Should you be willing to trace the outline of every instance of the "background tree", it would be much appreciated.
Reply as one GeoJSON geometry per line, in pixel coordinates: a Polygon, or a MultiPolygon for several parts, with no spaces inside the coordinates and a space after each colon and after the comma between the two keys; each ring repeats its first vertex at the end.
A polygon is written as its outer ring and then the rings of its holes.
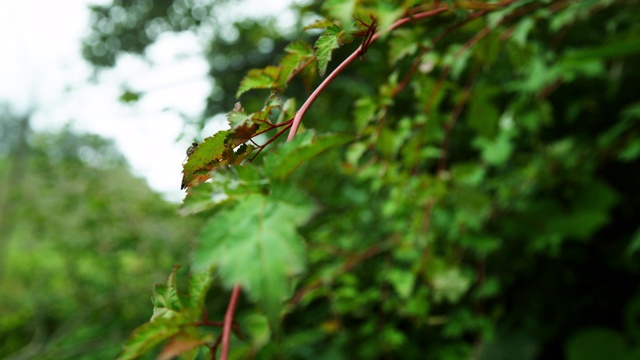
{"type": "Polygon", "coordinates": [[[32,132],[27,127],[22,131],[14,131],[15,127],[24,127],[29,117],[13,118],[7,108],[0,123],[0,183],[3,214],[2,235],[2,265],[0,311],[0,353],[4,359],[41,359],[114,358],[132,328],[147,319],[146,312],[149,284],[160,281],[173,264],[187,262],[189,250],[201,221],[195,218],[176,218],[175,207],[150,190],[144,182],[131,174],[124,160],[111,142],[94,135],[74,133],[68,128],[48,133],[32,132]]]}
{"type": "MultiPolygon", "coordinates": [[[[640,234],[634,210],[638,208],[639,109],[637,92],[639,40],[636,1],[450,1],[390,3],[336,0],[298,8],[300,20],[318,12],[326,19],[310,27],[323,33],[287,46],[282,57],[280,44],[255,55],[258,60],[230,61],[244,77],[234,85],[211,73],[225,90],[211,95],[208,113],[229,112],[230,129],[205,139],[184,168],[190,188],[181,213],[200,213],[210,217],[200,236],[194,256],[190,291],[176,293],[175,274],[153,294],[154,318],[131,335],[122,358],[144,355],[163,342],[162,357],[180,353],[195,358],[200,345],[239,357],[345,358],[544,359],[634,358],[639,356],[637,262],[640,234]],[[212,290],[205,305],[204,297],[211,282],[233,290],[224,321],[219,323],[228,294],[212,290]],[[291,143],[276,140],[250,164],[240,164],[289,127],[291,143]],[[344,143],[345,133],[352,141],[313,160],[316,153],[344,143]],[[233,106],[232,93],[241,96],[243,108],[233,106]],[[299,120],[322,136],[296,127],[299,120]],[[206,270],[215,267],[215,282],[206,270]],[[300,89],[319,89],[312,96],[300,89]],[[353,62],[336,67],[343,58],[353,62]],[[228,338],[234,328],[238,338],[228,338]]],[[[145,12],[133,11],[139,2],[115,2],[113,7],[95,7],[96,16],[116,22],[113,9],[121,7],[136,19],[137,29],[147,31],[157,23],[178,23],[181,14],[196,32],[199,23],[187,19],[205,8],[203,19],[217,19],[213,3],[174,1],[145,12]]],[[[270,23],[252,22],[229,49],[247,57],[260,39],[273,35],[270,23]]],[[[97,65],[112,65],[120,49],[107,54],[94,53],[87,57],[97,65]]],[[[95,48],[107,43],[98,25],[87,46],[95,48]]],[[[210,49],[223,49],[224,37],[212,36],[210,49]]],[[[124,42],[126,32],[116,28],[108,33],[124,42]]],[[[220,52],[208,54],[214,67],[220,52]]],[[[290,35],[294,41],[308,35],[290,35]]]]}

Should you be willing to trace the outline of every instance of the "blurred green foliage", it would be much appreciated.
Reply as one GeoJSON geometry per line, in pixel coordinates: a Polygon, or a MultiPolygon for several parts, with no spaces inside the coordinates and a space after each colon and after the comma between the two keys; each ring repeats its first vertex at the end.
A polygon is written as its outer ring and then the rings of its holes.
{"type": "MultiPolygon", "coordinates": [[[[305,161],[294,173],[278,175],[279,156],[269,154],[248,165],[214,172],[212,181],[193,188],[185,200],[183,212],[209,217],[194,251],[196,266],[215,265],[217,273],[205,306],[210,319],[221,319],[229,297],[219,285],[228,288],[239,280],[244,294],[235,315],[244,336],[231,340],[232,358],[361,359],[388,358],[468,359],[634,359],[640,352],[639,224],[636,211],[640,208],[640,97],[636,87],[640,80],[638,1],[506,1],[499,10],[478,14],[478,1],[439,1],[448,11],[383,34],[321,94],[303,120],[303,127],[321,133],[340,132],[353,139],[351,143],[305,161]],[[307,217],[312,206],[312,217],[298,229],[304,241],[291,230],[307,217]],[[280,304],[280,322],[274,325],[274,300],[280,304]],[[303,209],[298,217],[288,200],[303,209]]],[[[94,7],[96,20],[84,54],[96,66],[113,66],[120,52],[140,53],[163,31],[195,31],[205,37],[214,87],[203,122],[211,115],[231,111],[242,79],[249,73],[251,80],[240,91],[247,113],[259,110],[271,88],[279,90],[283,100],[302,104],[326,67],[327,75],[363,41],[352,33],[359,25],[349,23],[354,15],[369,25],[372,14],[383,31],[404,14],[428,11],[434,2],[328,1],[296,6],[299,23],[320,14],[330,20],[317,26],[323,33],[293,34],[277,29],[272,21],[232,19],[223,23],[215,1],[115,1],[113,5],[94,7]],[[259,76],[285,67],[282,55],[286,42],[301,39],[319,48],[314,63],[286,85],[278,78],[259,76]],[[224,32],[199,32],[205,20],[236,31],[230,38],[224,32]],[[133,48],[109,46],[111,37],[125,44],[125,38],[141,39],[133,48]],[[99,25],[118,22],[122,11],[136,27],[99,25]],[[273,46],[258,46],[269,38],[273,46]]],[[[220,335],[219,329],[181,321],[162,320],[162,329],[188,331],[187,339],[203,339],[206,334],[220,335]]],[[[299,154],[278,141],[263,153],[283,154],[288,162],[297,163],[299,154]]],[[[155,320],[141,326],[127,344],[140,344],[140,334],[158,324],[155,320]]],[[[127,352],[129,356],[157,354],[146,349],[127,352]]],[[[165,309],[154,300],[155,311],[165,309]]]]}
{"type": "Polygon", "coordinates": [[[15,127],[29,118],[17,119],[5,113],[2,118],[3,131],[1,143],[14,145],[3,147],[0,157],[0,188],[2,192],[2,211],[0,271],[0,353],[8,359],[98,359],[115,357],[132,328],[149,317],[148,300],[150,284],[161,281],[174,263],[185,263],[200,222],[195,218],[180,218],[176,216],[176,208],[151,191],[143,180],[133,176],[113,143],[95,135],[73,133],[68,127],[56,132],[16,131],[15,127]]]}

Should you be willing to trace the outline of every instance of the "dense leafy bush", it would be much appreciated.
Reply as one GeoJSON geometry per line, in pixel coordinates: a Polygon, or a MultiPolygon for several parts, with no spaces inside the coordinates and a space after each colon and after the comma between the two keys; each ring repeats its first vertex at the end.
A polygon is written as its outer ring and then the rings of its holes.
{"type": "MultiPolygon", "coordinates": [[[[189,359],[209,347],[212,357],[304,358],[565,359],[638,358],[638,287],[640,234],[637,222],[640,144],[638,91],[640,42],[637,1],[459,1],[405,2],[334,0],[297,8],[301,20],[319,11],[323,18],[282,46],[284,36],[274,33],[271,23],[244,21],[235,24],[239,37],[230,47],[220,35],[211,37],[208,55],[216,81],[226,81],[212,64],[229,50],[228,60],[245,75],[211,100],[209,116],[226,106],[230,129],[205,138],[184,166],[186,194],[181,213],[209,215],[194,252],[188,291],[177,291],[175,271],[166,285],[156,286],[153,296],[154,316],[133,333],[120,357],[129,359],[158,350],[162,359],[179,354],[189,359]],[[274,36],[272,52],[250,52],[258,40],[274,36]]],[[[215,15],[214,3],[174,1],[138,13],[137,24],[181,24],[195,14],[215,15]]],[[[111,8],[95,8],[102,21],[114,21],[113,8],[133,8],[135,3],[116,1],[111,8]]],[[[96,65],[113,64],[117,51],[108,58],[87,54],[96,65]]],[[[89,46],[98,46],[103,39],[98,28],[89,46]]],[[[187,23],[195,31],[206,16],[187,23]]],[[[108,36],[125,36],[116,30],[108,36]]]]}

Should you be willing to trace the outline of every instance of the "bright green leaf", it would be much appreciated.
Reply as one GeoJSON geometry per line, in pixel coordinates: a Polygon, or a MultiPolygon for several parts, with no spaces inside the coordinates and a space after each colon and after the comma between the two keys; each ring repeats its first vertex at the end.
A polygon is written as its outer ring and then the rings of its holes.
{"type": "Polygon", "coordinates": [[[198,241],[198,250],[194,256],[194,268],[199,269],[206,269],[215,264],[225,285],[230,287],[237,283],[241,284],[244,291],[251,297],[263,305],[271,321],[275,323],[278,317],[281,302],[290,295],[289,279],[293,276],[301,273],[305,268],[303,239],[297,234],[296,227],[306,221],[311,213],[311,207],[303,201],[291,202],[295,197],[285,198],[255,194],[251,194],[238,200],[235,206],[214,216],[205,228],[198,241]]]}
{"type": "Polygon", "coordinates": [[[162,318],[145,324],[137,328],[132,334],[124,345],[123,350],[117,357],[118,360],[124,360],[135,359],[143,355],[162,342],[181,332],[181,328],[183,324],[179,317],[174,317],[170,319],[162,318]]]}
{"type": "Polygon", "coordinates": [[[225,141],[230,132],[228,131],[219,131],[211,137],[206,138],[189,157],[183,168],[183,172],[184,176],[182,186],[184,189],[192,180],[197,171],[202,171],[208,173],[216,162],[220,160],[225,148],[225,141]]]}
{"type": "Polygon", "coordinates": [[[281,70],[279,76],[279,88],[284,89],[291,76],[310,60],[314,58],[313,48],[307,44],[301,41],[297,41],[288,45],[285,49],[286,54],[280,61],[280,66],[281,70]]]}
{"type": "Polygon", "coordinates": [[[152,294],[151,300],[154,306],[154,313],[151,319],[153,321],[160,317],[170,317],[178,311],[182,309],[182,304],[178,294],[176,280],[176,274],[179,266],[175,265],[168,279],[166,284],[159,284],[155,285],[152,294]]]}
{"type": "Polygon", "coordinates": [[[432,275],[432,284],[434,291],[434,299],[436,302],[440,302],[444,300],[453,303],[457,302],[467,291],[471,285],[471,279],[463,275],[459,268],[449,268],[447,269],[443,269],[436,272],[432,275]]]}
{"type": "Polygon", "coordinates": [[[342,33],[342,29],[334,25],[326,29],[324,33],[319,37],[314,46],[316,49],[316,56],[318,64],[318,71],[320,76],[324,76],[328,63],[331,59],[333,50],[340,47],[340,40],[339,38],[342,33]]]}
{"type": "Polygon", "coordinates": [[[280,72],[280,68],[275,66],[268,66],[263,69],[254,69],[250,70],[241,82],[236,94],[236,98],[238,98],[247,91],[254,89],[267,89],[276,88],[278,85],[278,79],[280,72]]]}
{"type": "Polygon", "coordinates": [[[210,271],[205,271],[197,273],[192,273],[189,279],[189,287],[188,291],[189,297],[189,305],[192,310],[199,310],[203,308],[207,292],[212,283],[213,279],[210,271]]]}

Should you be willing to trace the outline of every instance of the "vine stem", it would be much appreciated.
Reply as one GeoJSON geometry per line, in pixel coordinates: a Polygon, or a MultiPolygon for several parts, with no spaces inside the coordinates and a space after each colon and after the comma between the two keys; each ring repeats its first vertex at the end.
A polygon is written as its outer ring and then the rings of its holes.
{"type": "Polygon", "coordinates": [[[240,284],[235,284],[233,288],[231,296],[227,310],[225,315],[224,322],[222,337],[221,360],[227,360],[228,358],[229,347],[231,336],[233,321],[235,310],[240,293],[241,289],[240,284]]]}
{"type": "Polygon", "coordinates": [[[412,15],[398,20],[394,23],[388,29],[380,31],[374,34],[366,44],[364,43],[361,45],[348,57],[326,77],[324,81],[317,87],[296,113],[287,140],[289,141],[293,139],[295,135],[303,117],[313,103],[326,87],[351,63],[356,59],[361,56],[363,51],[367,51],[365,46],[373,42],[384,32],[391,31],[407,23],[436,15],[449,9],[448,5],[443,5],[432,10],[412,15]]]}

